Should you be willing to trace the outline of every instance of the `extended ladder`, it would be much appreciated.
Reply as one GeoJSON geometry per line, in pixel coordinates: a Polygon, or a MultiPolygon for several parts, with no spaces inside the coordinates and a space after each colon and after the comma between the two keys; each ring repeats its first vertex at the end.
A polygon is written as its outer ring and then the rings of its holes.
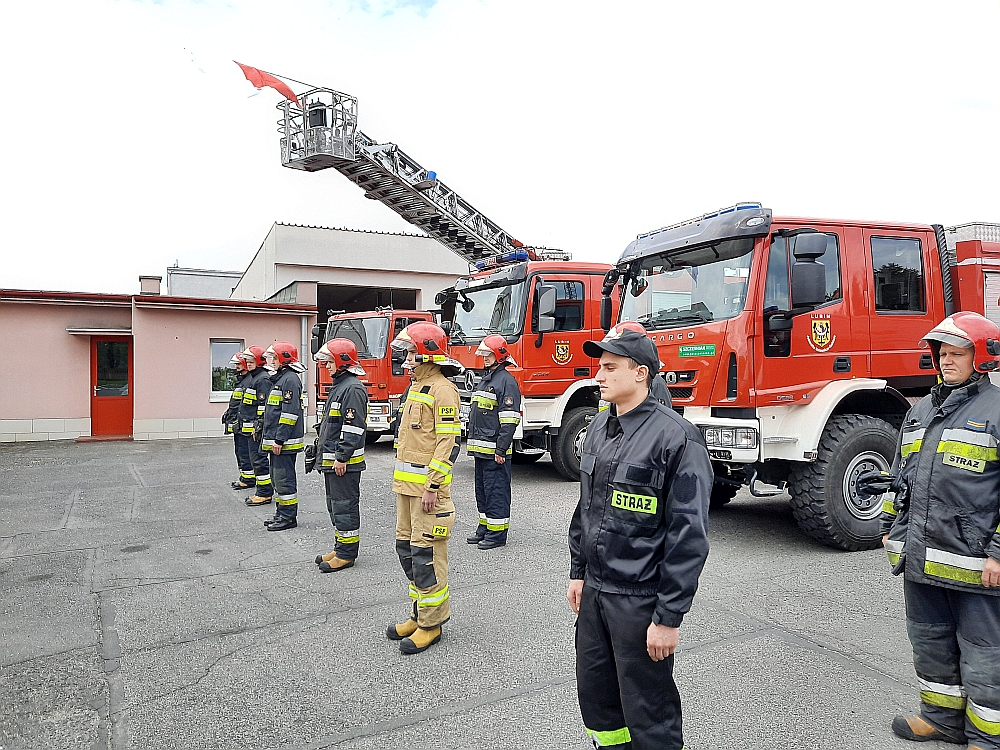
{"type": "Polygon", "coordinates": [[[557,251],[539,252],[527,248],[470,204],[394,144],[379,142],[357,129],[357,98],[327,88],[313,88],[298,96],[302,107],[286,100],[277,106],[283,117],[278,122],[281,139],[281,156],[283,166],[311,172],[332,167],[364,190],[366,198],[379,201],[444,245],[471,264],[526,249],[531,256],[569,260],[569,254],[557,251]]]}

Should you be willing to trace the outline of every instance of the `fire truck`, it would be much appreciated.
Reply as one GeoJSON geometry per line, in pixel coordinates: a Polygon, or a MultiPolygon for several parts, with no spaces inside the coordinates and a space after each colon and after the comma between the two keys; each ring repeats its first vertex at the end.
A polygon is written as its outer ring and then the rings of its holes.
{"type": "Polygon", "coordinates": [[[806,534],[827,545],[850,551],[878,546],[881,498],[861,499],[855,490],[858,477],[869,470],[888,470],[894,457],[897,433],[907,410],[938,381],[929,351],[918,347],[919,339],[944,317],[959,309],[979,312],[1000,324],[1000,224],[971,224],[950,228],[934,225],[776,217],[759,203],[744,203],[637,236],[605,278],[601,315],[603,329],[614,320],[638,320],[657,345],[675,408],[702,430],[717,474],[711,505],[724,506],[743,484],[757,497],[788,490],[795,519],[806,534]]]}
{"type": "MultiPolygon", "coordinates": [[[[362,380],[368,392],[367,440],[372,443],[392,430],[392,420],[402,394],[410,382],[400,363],[392,361],[392,353],[387,344],[406,326],[416,321],[434,321],[433,313],[425,311],[377,308],[371,312],[343,313],[332,315],[325,325],[313,326],[311,348],[314,355],[323,343],[334,338],[345,338],[354,342],[358,350],[359,360],[366,374],[362,380]]],[[[318,420],[321,420],[332,379],[326,368],[319,364],[316,374],[318,420]]]]}
{"type": "Polygon", "coordinates": [[[599,390],[595,378],[598,362],[583,353],[584,341],[603,338],[599,315],[604,278],[611,268],[608,264],[570,262],[565,256],[555,261],[544,251],[522,250],[476,264],[478,272],[459,279],[454,286],[441,292],[436,298],[445,319],[451,321],[449,353],[467,368],[464,375],[456,378],[462,400],[463,423],[467,417],[471,394],[485,373],[475,351],[484,337],[495,333],[505,336],[517,367],[507,369],[516,379],[522,395],[522,420],[515,438],[514,461],[521,463],[533,462],[548,451],[558,472],[571,481],[579,481],[580,452],[589,422],[599,407],[599,390]]]}
{"type": "MultiPolygon", "coordinates": [[[[311,88],[298,96],[298,103],[287,100],[278,105],[282,165],[309,172],[332,168],[363,189],[366,198],[377,200],[466,260],[472,272],[438,294],[435,303],[442,307],[444,323],[449,326],[451,354],[471,369],[458,381],[466,411],[471,392],[482,375],[474,350],[485,336],[496,331],[507,338],[519,367],[511,371],[523,392],[523,419],[515,436],[515,462],[531,462],[550,450],[556,470],[573,482],[579,479],[579,454],[587,424],[599,406],[599,391],[593,378],[598,363],[583,355],[582,342],[602,335],[599,316],[603,280],[611,264],[573,263],[568,252],[524,245],[394,144],[377,141],[357,128],[357,98],[329,88],[311,88]]],[[[370,394],[384,381],[380,376],[371,382],[370,394]]],[[[389,385],[389,405],[396,386],[389,385]]],[[[376,313],[358,313],[360,319],[376,313]]],[[[325,338],[335,334],[329,327],[325,338]]]]}

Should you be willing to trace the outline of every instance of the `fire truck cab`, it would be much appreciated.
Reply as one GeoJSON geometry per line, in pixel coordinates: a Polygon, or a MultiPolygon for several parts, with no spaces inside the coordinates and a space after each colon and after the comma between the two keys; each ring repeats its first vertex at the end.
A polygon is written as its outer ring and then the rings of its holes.
{"type": "Polygon", "coordinates": [[[958,309],[973,310],[999,320],[1000,275],[986,269],[1000,270],[1000,244],[948,241],[949,230],[929,225],[776,217],[762,205],[748,202],[636,237],[607,277],[601,318],[606,329],[614,319],[640,321],[657,344],[675,409],[701,429],[717,473],[711,504],[717,508],[732,499],[741,484],[748,484],[753,495],[778,494],[760,490],[759,483],[788,489],[795,518],[808,535],[830,546],[851,550],[878,546],[881,498],[862,500],[854,490],[858,477],[871,469],[888,470],[893,459],[898,429],[909,406],[929,391],[938,378],[928,350],[917,347],[922,336],[947,315],[958,309]],[[621,295],[620,313],[614,313],[613,289],[621,295]]]}
{"type": "MultiPolygon", "coordinates": [[[[311,348],[314,355],[323,343],[335,338],[345,338],[354,342],[358,349],[360,363],[366,374],[362,380],[368,391],[369,403],[367,421],[367,440],[372,443],[393,430],[392,421],[403,393],[409,384],[409,378],[399,363],[393,363],[389,344],[400,331],[411,323],[419,321],[434,321],[432,312],[413,310],[396,310],[389,308],[378,308],[373,311],[335,314],[323,325],[313,326],[311,348]]],[[[317,393],[317,418],[321,421],[332,380],[325,367],[319,366],[316,373],[317,393]]]]}
{"type": "Polygon", "coordinates": [[[548,257],[563,257],[558,260],[536,260],[531,258],[546,257],[543,250],[522,250],[475,264],[478,271],[438,294],[435,302],[442,307],[442,318],[450,323],[449,353],[468,369],[455,380],[462,396],[463,424],[467,419],[469,400],[484,372],[482,359],[474,354],[481,340],[492,333],[505,336],[517,366],[508,370],[517,380],[522,396],[522,422],[515,437],[514,460],[520,463],[534,462],[549,450],[556,470],[573,482],[579,479],[579,455],[587,425],[599,406],[599,390],[594,379],[598,362],[583,354],[583,342],[603,336],[599,316],[603,279],[611,267],[606,264],[568,262],[568,255],[549,250],[548,257]]]}

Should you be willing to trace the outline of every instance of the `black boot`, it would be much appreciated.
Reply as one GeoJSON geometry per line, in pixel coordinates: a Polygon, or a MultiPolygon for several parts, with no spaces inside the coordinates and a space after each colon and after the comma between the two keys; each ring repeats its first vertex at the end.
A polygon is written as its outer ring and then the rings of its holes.
{"type": "Polygon", "coordinates": [[[294,518],[281,517],[276,519],[265,527],[270,531],[282,531],[298,527],[297,526],[297,520],[294,518]]]}
{"type": "Polygon", "coordinates": [[[477,544],[483,540],[486,535],[486,531],[484,525],[479,525],[475,533],[467,538],[467,544],[477,544]]]}
{"type": "Polygon", "coordinates": [[[507,543],[493,539],[485,538],[477,543],[478,549],[483,550],[488,550],[503,546],[507,543]]]}

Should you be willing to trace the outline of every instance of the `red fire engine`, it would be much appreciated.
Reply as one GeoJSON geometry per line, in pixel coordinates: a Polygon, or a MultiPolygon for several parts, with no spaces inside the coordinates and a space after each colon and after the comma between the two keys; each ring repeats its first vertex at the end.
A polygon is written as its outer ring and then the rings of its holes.
{"type": "MultiPolygon", "coordinates": [[[[367,388],[369,400],[367,423],[367,440],[373,442],[392,430],[392,422],[399,400],[409,383],[409,379],[399,364],[392,362],[392,353],[388,345],[399,331],[411,323],[418,321],[433,321],[432,312],[378,308],[372,312],[342,313],[331,316],[325,325],[313,326],[311,347],[314,354],[325,341],[335,338],[345,338],[354,342],[358,349],[360,363],[366,374],[362,381],[367,388]]],[[[317,367],[316,376],[318,419],[322,418],[325,403],[332,381],[326,367],[317,367]]]]}
{"type": "Polygon", "coordinates": [[[606,278],[601,318],[605,329],[616,319],[642,322],[658,347],[675,408],[702,430],[717,472],[713,506],[725,505],[743,483],[760,496],[759,482],[788,489],[795,518],[808,535],[828,545],[853,550],[878,546],[881,499],[862,500],[854,490],[858,476],[869,470],[890,468],[898,429],[909,406],[932,388],[937,378],[928,350],[918,348],[918,340],[945,316],[957,310],[973,310],[1000,322],[1000,225],[972,224],[946,230],[941,226],[783,217],[749,202],[638,236],[606,278]]]}

